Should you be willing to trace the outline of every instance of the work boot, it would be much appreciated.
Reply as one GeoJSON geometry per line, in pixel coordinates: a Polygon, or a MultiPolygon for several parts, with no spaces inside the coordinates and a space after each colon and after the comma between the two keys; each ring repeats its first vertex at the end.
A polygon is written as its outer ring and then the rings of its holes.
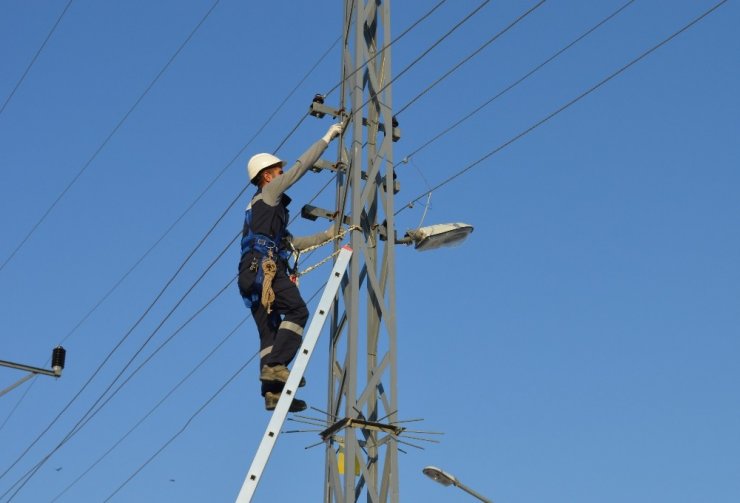
{"type": "MultiPolygon", "coordinates": [[[[264,365],[261,370],[260,380],[264,382],[279,382],[286,383],[290,372],[285,365],[278,364],[280,365],[272,366],[264,365]]],[[[305,379],[302,377],[299,383],[299,387],[304,387],[306,383],[305,379]]]]}
{"type": "MultiPolygon", "coordinates": [[[[266,392],[265,397],[265,406],[266,410],[271,411],[275,409],[281,395],[281,393],[266,392]]],[[[307,406],[306,402],[296,398],[294,398],[291,403],[289,408],[289,412],[299,412],[305,410],[307,406]]]]}
{"type": "Polygon", "coordinates": [[[288,369],[285,365],[279,364],[274,366],[270,366],[266,365],[262,366],[260,377],[260,380],[264,382],[280,382],[284,383],[287,382],[290,373],[288,369]]]}

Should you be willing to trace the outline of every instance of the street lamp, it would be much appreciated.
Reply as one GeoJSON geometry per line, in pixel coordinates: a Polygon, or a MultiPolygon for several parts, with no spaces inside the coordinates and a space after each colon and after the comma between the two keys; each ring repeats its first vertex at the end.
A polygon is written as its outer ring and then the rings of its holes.
{"type": "Polygon", "coordinates": [[[433,466],[428,466],[423,469],[423,473],[433,480],[441,484],[446,487],[452,485],[461,489],[475,497],[479,500],[488,503],[492,503],[492,501],[484,497],[462,483],[453,475],[440,469],[440,468],[433,466]]]}
{"type": "Polygon", "coordinates": [[[403,239],[396,241],[400,244],[414,244],[416,250],[423,251],[439,248],[445,246],[455,246],[461,244],[474,229],[471,225],[463,223],[450,223],[446,224],[437,224],[407,231],[403,239]]]}

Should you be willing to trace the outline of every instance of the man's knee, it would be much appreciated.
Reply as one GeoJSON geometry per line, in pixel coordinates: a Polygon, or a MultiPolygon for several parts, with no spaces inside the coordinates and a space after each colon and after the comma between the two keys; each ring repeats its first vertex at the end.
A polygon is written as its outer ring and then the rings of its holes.
{"type": "Polygon", "coordinates": [[[286,312],[283,320],[279,328],[282,329],[287,329],[297,333],[298,335],[302,335],[302,331],[306,324],[309,316],[309,312],[305,304],[301,304],[286,312]]]}
{"type": "Polygon", "coordinates": [[[304,303],[302,305],[295,309],[290,318],[290,320],[304,328],[309,318],[309,313],[308,309],[304,303]]]}

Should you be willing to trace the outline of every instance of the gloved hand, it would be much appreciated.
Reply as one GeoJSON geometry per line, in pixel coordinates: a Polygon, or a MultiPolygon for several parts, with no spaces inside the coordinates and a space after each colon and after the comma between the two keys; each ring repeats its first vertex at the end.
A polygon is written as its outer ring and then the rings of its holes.
{"type": "Polygon", "coordinates": [[[322,138],[327,144],[329,143],[343,131],[344,125],[343,123],[339,123],[333,125],[329,128],[327,132],[322,138]]]}

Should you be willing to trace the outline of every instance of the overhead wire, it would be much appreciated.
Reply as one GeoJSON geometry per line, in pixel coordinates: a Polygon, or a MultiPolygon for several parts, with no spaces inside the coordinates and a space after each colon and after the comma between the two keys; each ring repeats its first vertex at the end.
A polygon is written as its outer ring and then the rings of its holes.
{"type": "Polygon", "coordinates": [[[208,399],[197,409],[176,433],[172,436],[140,466],[120,485],[103,501],[108,502],[151,462],[160,454],[176,439],[185,432],[195,418],[212,403],[225,388],[235,380],[238,375],[260,354],[257,351],[253,356],[231,375],[225,383],[208,399]]]}
{"type": "MultiPolygon", "coordinates": [[[[329,96],[345,82],[368,64],[381,55],[394,44],[403,38],[407,34],[419,25],[423,21],[427,19],[431,14],[444,4],[448,0],[441,0],[403,31],[389,43],[385,45],[368,61],[354,70],[328,91],[324,93],[324,97],[329,96]]],[[[348,34],[345,33],[345,39],[348,39],[348,34]]],[[[354,7],[354,2],[351,6],[354,7]]],[[[349,24],[347,23],[349,29],[349,24]]]]}
{"type": "MultiPolygon", "coordinates": [[[[382,88],[375,93],[378,94],[385,89],[399,77],[421,61],[426,56],[437,46],[479,12],[491,0],[485,0],[457,23],[443,35],[439,38],[419,56],[409,64],[395,77],[382,88]]],[[[406,35],[411,29],[416,27],[420,22],[428,17],[439,7],[444,3],[444,0],[437,4],[409,27],[397,38],[382,48],[375,56],[343,78],[341,82],[333,87],[330,91],[324,95],[327,96],[341,85],[343,85],[351,76],[355,74],[401,38],[402,35],[406,35]]],[[[348,192],[344,192],[344,200],[340,203],[339,213],[343,215],[348,192]]],[[[306,113],[301,119],[300,123],[310,114],[306,113]]],[[[370,100],[361,105],[364,107],[370,100]]],[[[326,186],[318,193],[320,194],[326,187],[326,186]]],[[[337,174],[335,174],[332,179],[336,178],[337,174]]],[[[344,99],[344,93],[342,93],[342,99],[344,99]]]]}
{"type": "Polygon", "coordinates": [[[397,215],[425,196],[430,192],[436,190],[469,171],[489,158],[520,139],[598,89],[678,36],[695,25],[729,0],[722,0],[655,45],[646,50],[638,56],[563,105],[486,154],[437,184],[431,189],[421,194],[401,207],[394,215],[397,215]]]}
{"type": "Polygon", "coordinates": [[[215,1],[180,45],[164,66],[138,97],[133,104],[118,122],[91,156],[77,172],[69,183],[65,187],[52,203],[35,223],[17,246],[13,250],[9,256],[0,265],[0,272],[4,269],[9,262],[13,259],[25,244],[79,179],[122,126],[137,107],[193,37],[213,11],[221,0],[215,0],[215,1]]]}
{"type": "MultiPolygon", "coordinates": [[[[426,142],[405,156],[405,158],[410,158],[469,119],[506,93],[519,85],[554,60],[608,22],[619,14],[629,6],[635,2],[635,0],[629,0],[618,8],[566,45],[529,71],[521,77],[510,84],[505,88],[490,98],[473,110],[426,142]]],[[[418,100],[421,95],[420,93],[401,109],[406,110],[410,105],[418,100]]],[[[426,88],[422,94],[429,92],[426,88]]],[[[398,166],[401,163],[397,163],[394,167],[398,166]]]]}
{"type": "MultiPolygon", "coordinates": [[[[258,351],[228,379],[212,396],[207,399],[202,406],[198,408],[194,414],[186,421],[185,425],[168,440],[151,456],[130,475],[123,484],[122,484],[104,501],[108,501],[137,475],[154,459],[160,454],[179,436],[184,432],[194,419],[198,415],[240,374],[256,357],[259,353],[258,351]]],[[[327,281],[317,288],[309,298],[306,303],[311,303],[320,292],[326,287],[327,281]]]]}
{"type": "MultiPolygon", "coordinates": [[[[173,230],[225,173],[272,120],[297,90],[332,50],[341,37],[338,37],[289,93],[266,120],[262,124],[247,142],[226,164],[199,194],[146,251],[129,268],[86,313],[66,335],[60,340],[59,345],[63,345],[87,320],[118,288],[138,267],[149,255],[173,230]]],[[[2,429],[33,386],[34,382],[26,388],[24,393],[7,416],[0,427],[2,429]]]]}
{"type": "MultiPolygon", "coordinates": [[[[149,342],[156,332],[154,332],[146,340],[139,349],[110,384],[103,393],[89,409],[61,442],[43,459],[34,467],[30,473],[28,472],[16,482],[10,490],[18,484],[22,485],[16,490],[16,494],[25,484],[51,456],[55,452],[65,443],[93,416],[100,408],[92,412],[103,397],[112,387],[125,371],[132,362],[149,342]],[[26,477],[24,482],[19,481],[26,477]]],[[[9,468],[4,473],[0,475],[0,479],[4,477],[17,463],[38,441],[51,427],[68,408],[71,404],[81,393],[90,382],[95,375],[99,372],[115,350],[122,344],[123,339],[119,343],[98,368],[89,380],[52,422],[33,442],[9,468]]],[[[247,189],[249,185],[245,185],[243,189],[239,192],[232,202],[222,214],[193,252],[194,253],[216,226],[223,218],[247,189]]],[[[124,336],[124,340],[142,320],[178,274],[185,264],[184,262],[159,295],[128,333],[124,336]]],[[[173,309],[168,314],[165,320],[169,317],[184,299],[184,296],[173,309]]],[[[236,238],[234,238],[227,246],[224,250],[221,255],[231,246],[236,238]]],[[[162,325],[164,321],[157,327],[157,331],[162,325]]],[[[4,497],[7,493],[0,495],[0,497],[4,497]]],[[[216,262],[214,260],[209,268],[216,262]]],[[[195,286],[194,284],[188,292],[195,286]]]]}
{"type": "MultiPolygon", "coordinates": [[[[213,356],[216,352],[251,316],[251,314],[241,320],[237,326],[235,327],[203,358],[199,362],[193,369],[172,388],[168,391],[166,395],[151,409],[121,438],[89,467],[76,479],[51,501],[55,501],[65,493],[88,473],[117,447],[157,409],[186,381],[207,361],[213,356]]],[[[160,449],[154,455],[135,471],[133,475],[127,479],[127,483],[131,481],[144,467],[163,451],[165,447],[184,431],[184,428],[177,433],[160,449]]],[[[210,397],[207,401],[191,418],[191,420],[201,412],[205,407],[209,403],[234,379],[230,377],[219,389],[215,394],[210,397]]],[[[326,286],[326,281],[324,284],[318,287],[308,299],[306,303],[311,303],[322,289],[326,286]]],[[[237,372],[238,375],[260,352],[256,352],[237,372]]]]}
{"type": "MultiPolygon", "coordinates": [[[[453,27],[440,37],[430,46],[405,67],[381,88],[374,92],[374,95],[378,95],[381,93],[418,63],[440,44],[468,21],[478,14],[482,8],[490,2],[490,0],[484,0],[484,1],[457,23],[453,27]]],[[[362,104],[363,109],[373,98],[371,97],[362,104]]]]}
{"type": "Polygon", "coordinates": [[[109,455],[122,443],[162,405],[210,359],[237,331],[249,318],[251,315],[245,317],[223,338],[214,346],[208,354],[204,357],[173,387],[119,439],[101,455],[86,469],[76,478],[51,500],[52,503],[56,501],[73,487],[109,455]]]}
{"type": "Polygon", "coordinates": [[[41,53],[44,49],[72,4],[74,0],[69,0],[49,31],[41,45],[37,50],[17,82],[5,100],[0,108],[0,116],[2,114],[13,97],[24,81],[31,69],[33,67],[41,53]]]}
{"type": "MultiPolygon", "coordinates": [[[[418,62],[419,58],[414,62],[414,63],[418,62]]],[[[484,4],[486,3],[488,2],[484,2],[484,4]]],[[[410,66],[414,66],[412,65],[414,64],[410,65],[410,66]]],[[[298,128],[294,128],[294,130],[296,129],[298,128]]],[[[407,67],[407,69],[408,69],[408,68],[407,67]]],[[[305,119],[305,116],[304,117],[305,119]]],[[[322,188],[322,190],[323,190],[323,189],[322,188]]],[[[241,194],[240,193],[240,195],[241,195],[241,194]]]]}
{"type": "MultiPolygon", "coordinates": [[[[513,21],[506,27],[476,49],[476,50],[454,66],[432,84],[426,88],[402,108],[401,112],[405,110],[423,95],[427,93],[438,84],[460,68],[463,64],[479,54],[485,48],[518,23],[542,5],[547,0],[542,0],[526,11],[513,21]]],[[[484,2],[433,44],[425,53],[403,69],[401,73],[404,73],[416,64],[445,38],[453,32],[480,10],[484,6],[486,2],[484,2]]],[[[378,91],[375,93],[378,94],[396,80],[401,75],[398,75],[378,91]]],[[[342,209],[338,213],[343,214],[342,209]]],[[[349,75],[355,74],[356,70],[349,75]]],[[[384,50],[389,46],[385,46],[384,50]]],[[[410,158],[409,154],[406,158],[410,158]]],[[[398,166],[398,162],[394,167],[398,166]]],[[[399,112],[394,115],[399,115],[399,112]]],[[[378,156],[374,159],[377,160],[378,156]]],[[[630,0],[630,3],[634,1],[630,0]]],[[[326,188],[325,186],[322,191],[326,188]]]]}
{"type": "MultiPolygon", "coordinates": [[[[399,78],[417,64],[435,48],[473,17],[480,12],[481,9],[491,1],[485,0],[470,12],[462,19],[456,23],[453,27],[440,37],[429,47],[403,69],[381,88],[373,93],[376,96],[380,94],[399,78]]],[[[349,192],[345,190],[341,203],[338,209],[340,215],[344,215],[344,210],[346,206],[346,202],[349,192]]],[[[363,108],[374,99],[371,95],[360,107],[363,108]]],[[[349,75],[355,75],[356,70],[349,75]]],[[[342,84],[348,80],[344,78],[342,84]]]]}
{"type": "Polygon", "coordinates": [[[491,37],[483,44],[455,65],[439,78],[433,82],[413,99],[405,105],[399,110],[395,112],[395,115],[399,115],[409,107],[417,100],[469,61],[476,56],[486,48],[528,16],[544,4],[547,0],[541,0],[531,7],[515,19],[504,28],[491,37]]]}
{"type": "MultiPolygon", "coordinates": [[[[122,283],[185,216],[245,150],[262,130],[267,126],[281,108],[333,48],[341,37],[329,47],[309,71],[293,89],[266,121],[262,125],[252,137],[228,163],[175,221],[169,227],[164,233],[108,291],[85,315],[62,340],[60,344],[64,343],[122,283]]],[[[383,47],[382,52],[409,32],[441,6],[447,0],[442,0],[418,19],[389,44],[383,47]]],[[[275,149],[276,153],[295,132],[309,114],[307,112],[275,149]]],[[[448,32],[445,37],[455,30],[490,0],[487,0],[448,32]]],[[[495,37],[482,46],[472,55],[465,59],[466,62],[504,32],[500,32],[495,37]]],[[[545,1],[543,1],[510,25],[504,31],[508,29],[545,1]]],[[[316,198],[328,185],[334,178],[334,176],[319,192],[312,200],[316,198]]],[[[406,70],[418,62],[420,57],[415,62],[408,66],[406,70]]],[[[327,95],[339,86],[339,84],[326,94],[327,95]]],[[[452,73],[453,69],[447,73],[445,77],[452,73]]],[[[439,43],[444,37],[435,43],[435,46],[439,43]]],[[[348,77],[357,72],[358,68],[348,77]]],[[[373,59],[381,54],[377,53],[373,59]]],[[[455,69],[463,64],[459,63],[455,69]]],[[[8,417],[3,424],[7,422],[8,417]]],[[[424,91],[428,92],[429,88],[424,91]]]]}
{"type": "MultiPolygon", "coordinates": [[[[671,35],[641,54],[619,69],[597,83],[544,118],[489,153],[485,156],[436,186],[431,190],[435,190],[449,182],[453,178],[462,174],[471,169],[476,165],[546,122],[599,88],[679,35],[693,26],[727,2],[727,0],[722,0],[680,29],[671,35]]],[[[124,486],[149,463],[149,462],[166,448],[177,435],[181,434],[193,418],[203,410],[204,404],[188,422],[184,428],[173,437],[159,450],[112,494],[109,498],[116,494],[124,486]]],[[[417,201],[427,193],[424,193],[411,202],[417,201]]],[[[406,204],[399,212],[409,206],[406,204]]],[[[233,376],[227,383],[232,381],[235,376],[233,376]]],[[[217,393],[221,393],[222,388],[217,393]]],[[[242,368],[237,372],[241,372],[242,368]]]]}
{"type": "MultiPolygon", "coordinates": [[[[151,310],[197,251],[207,239],[241,196],[246,187],[237,196],[200,240],[195,247],[181,264],[148,306],[144,312],[118,342],[83,385],[81,389],[74,395],[50,423],[8,468],[0,476],[0,480],[12,469],[51,428],[76,400],[102,369],[115,352],[131,334],[151,310]]],[[[64,445],[71,436],[78,431],[78,426],[91,414],[93,410],[138,355],[151,340],[162,325],[172,315],[176,309],[226,250],[226,247],[216,260],[212,261],[206,270],[186,292],[169,312],[154,332],[150,334],[147,338],[118,374],[83,416],[57,446],[40,462],[34,468],[28,479],[22,483],[21,488],[32,477],[51,455],[64,445]]],[[[0,498],[4,497],[8,491],[0,496],[0,498]]],[[[11,488],[16,485],[21,481],[17,481],[11,488]]]]}

